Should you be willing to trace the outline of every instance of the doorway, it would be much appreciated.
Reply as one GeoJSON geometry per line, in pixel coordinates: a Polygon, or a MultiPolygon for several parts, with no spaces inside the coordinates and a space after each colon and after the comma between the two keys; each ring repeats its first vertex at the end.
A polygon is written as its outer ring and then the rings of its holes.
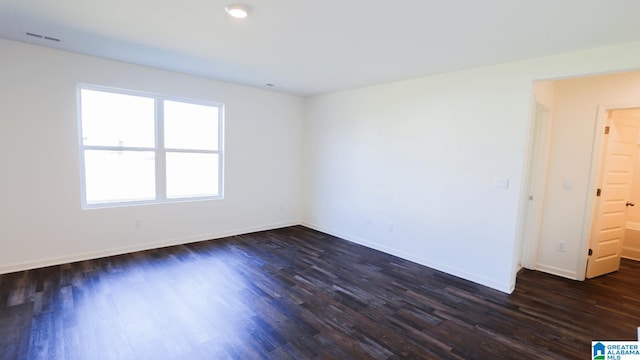
{"type": "MultiPolygon", "coordinates": [[[[604,130],[607,110],[640,109],[640,72],[625,73],[559,80],[541,81],[543,91],[539,92],[539,86],[534,85],[530,134],[531,150],[526,159],[528,172],[525,174],[521,200],[521,249],[520,260],[523,267],[577,280],[585,280],[588,253],[596,203],[596,191],[598,187],[601,146],[605,136],[599,132],[604,130]],[[549,133],[541,135],[535,124],[540,118],[537,109],[541,103],[548,111],[549,133]],[[531,156],[542,153],[535,147],[548,150],[547,162],[541,171],[531,156]],[[538,220],[534,216],[536,210],[530,196],[540,201],[540,209],[538,220]],[[541,181],[543,194],[532,192],[541,181]]],[[[627,248],[636,248],[636,259],[640,258],[640,220],[637,225],[637,244],[630,246],[623,245],[620,254],[625,257],[631,257],[627,248]]],[[[640,205],[632,208],[640,213],[640,205]]],[[[631,188],[640,191],[640,185],[631,188]]],[[[630,230],[625,227],[625,237],[630,230]]],[[[631,203],[637,197],[632,195],[631,203]]],[[[636,194],[639,202],[640,194],[636,194]]]]}
{"type": "Polygon", "coordinates": [[[536,256],[538,249],[538,239],[540,235],[540,223],[542,215],[543,206],[543,197],[545,190],[545,184],[548,157],[549,153],[550,111],[547,107],[536,100],[534,108],[532,130],[531,148],[528,163],[529,172],[527,180],[527,189],[525,201],[527,202],[526,211],[523,216],[524,220],[524,246],[522,250],[522,255],[521,266],[527,268],[531,269],[535,268],[536,256]]]}

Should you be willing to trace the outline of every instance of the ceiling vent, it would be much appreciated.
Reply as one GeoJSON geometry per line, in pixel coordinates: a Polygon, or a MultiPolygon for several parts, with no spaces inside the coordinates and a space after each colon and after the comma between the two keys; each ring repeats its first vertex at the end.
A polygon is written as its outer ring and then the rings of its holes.
{"type": "Polygon", "coordinates": [[[56,42],[60,42],[60,39],[52,37],[42,35],[34,33],[28,32],[26,32],[26,35],[29,36],[42,39],[48,40],[56,42]]]}

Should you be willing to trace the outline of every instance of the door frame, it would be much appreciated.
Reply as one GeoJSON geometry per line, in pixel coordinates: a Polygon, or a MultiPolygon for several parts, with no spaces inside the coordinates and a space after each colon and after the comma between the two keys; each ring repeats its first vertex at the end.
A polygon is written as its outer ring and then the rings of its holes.
{"type": "Polygon", "coordinates": [[[585,280],[587,267],[588,255],[593,224],[594,213],[596,210],[596,193],[598,186],[599,178],[604,159],[602,155],[605,140],[604,131],[607,119],[607,115],[609,111],[637,108],[640,108],[640,102],[633,104],[599,105],[597,109],[591,160],[587,189],[586,199],[580,245],[578,252],[578,261],[576,270],[577,280],[585,280]]]}
{"type": "Polygon", "coordinates": [[[536,100],[533,105],[530,135],[530,145],[525,187],[525,191],[522,198],[524,212],[522,216],[523,225],[522,234],[521,266],[530,269],[537,269],[537,255],[544,200],[544,196],[547,179],[548,159],[550,151],[550,145],[552,117],[552,111],[542,103],[536,100]],[[535,197],[530,199],[531,194],[535,197]],[[541,113],[539,118],[539,110],[541,113]]]}

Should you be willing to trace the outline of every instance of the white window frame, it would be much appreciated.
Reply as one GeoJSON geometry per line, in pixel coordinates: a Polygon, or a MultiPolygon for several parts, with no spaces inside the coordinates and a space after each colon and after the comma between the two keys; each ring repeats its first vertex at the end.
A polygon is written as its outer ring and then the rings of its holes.
{"type": "Polygon", "coordinates": [[[77,88],[77,108],[79,153],[80,157],[81,193],[81,209],[106,208],[128,206],[170,203],[215,200],[224,200],[224,104],[216,102],[170,96],[147,92],[114,88],[89,84],[79,84],[77,88]],[[155,108],[155,147],[150,147],[106,146],[84,145],[83,141],[82,120],[82,99],[81,90],[89,90],[150,98],[154,100],[155,108]],[[152,200],[147,200],[95,203],[87,204],[86,191],[85,150],[138,151],[151,151],[155,153],[155,176],[156,198],[152,200]],[[164,120],[163,101],[172,101],[198,105],[218,107],[218,150],[203,150],[172,148],[165,148],[164,143],[164,120]],[[175,198],[167,198],[166,191],[166,156],[167,152],[218,154],[218,196],[198,196],[175,198]]]}

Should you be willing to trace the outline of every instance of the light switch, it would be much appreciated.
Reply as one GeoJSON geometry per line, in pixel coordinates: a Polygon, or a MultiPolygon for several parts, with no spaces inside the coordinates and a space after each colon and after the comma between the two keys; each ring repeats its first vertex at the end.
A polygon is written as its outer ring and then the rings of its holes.
{"type": "Polygon", "coordinates": [[[563,182],[563,189],[566,190],[571,190],[572,188],[572,184],[571,180],[567,179],[564,179],[563,182]]]}
{"type": "Polygon", "coordinates": [[[501,190],[508,190],[509,186],[509,179],[497,179],[495,182],[495,188],[501,190]]]}

